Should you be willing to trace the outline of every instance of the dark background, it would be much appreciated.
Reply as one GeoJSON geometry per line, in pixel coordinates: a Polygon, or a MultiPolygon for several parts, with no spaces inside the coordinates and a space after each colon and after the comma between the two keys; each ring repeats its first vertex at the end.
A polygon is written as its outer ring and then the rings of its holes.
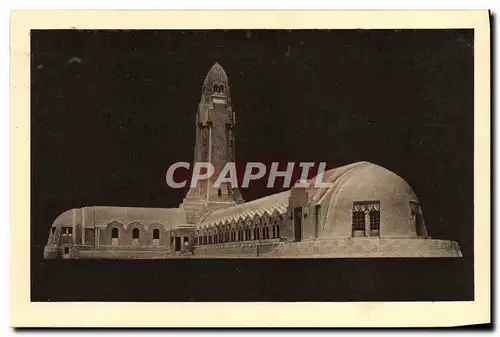
{"type": "MultiPolygon", "coordinates": [[[[285,30],[219,31],[99,31],[54,30],[31,32],[32,67],[31,126],[31,245],[32,301],[320,301],[473,300],[473,30],[381,30],[289,31],[285,30]],[[405,178],[420,198],[429,236],[459,241],[464,259],[215,260],[160,260],[126,261],[100,260],[43,261],[43,250],[52,221],[64,210],[82,206],[103,205],[154,207],[178,207],[187,191],[169,188],[163,180],[168,166],[177,161],[192,161],[195,117],[204,77],[215,61],[221,63],[229,76],[233,106],[236,113],[236,155],[239,166],[249,161],[325,161],[330,168],[365,160],[381,165],[405,178]]],[[[253,183],[241,192],[247,201],[277,192],[281,188],[265,189],[264,181],[253,183]]]]}

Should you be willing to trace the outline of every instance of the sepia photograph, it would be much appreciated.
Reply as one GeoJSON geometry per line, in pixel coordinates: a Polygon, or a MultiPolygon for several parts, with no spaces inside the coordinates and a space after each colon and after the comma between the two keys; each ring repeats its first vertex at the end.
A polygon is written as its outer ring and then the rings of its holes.
{"type": "Polygon", "coordinates": [[[184,28],[82,28],[76,26],[56,29],[32,28],[29,32],[29,299],[30,303],[95,302],[285,303],[416,302],[476,301],[475,256],[477,226],[489,227],[489,222],[478,223],[475,210],[476,67],[477,43],[474,27],[420,28],[184,28]]]}

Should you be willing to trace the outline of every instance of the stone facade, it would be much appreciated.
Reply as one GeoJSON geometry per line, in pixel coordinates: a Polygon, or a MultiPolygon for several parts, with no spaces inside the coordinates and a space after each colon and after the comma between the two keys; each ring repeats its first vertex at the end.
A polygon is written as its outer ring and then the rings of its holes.
{"type": "Polygon", "coordinates": [[[395,257],[462,257],[458,243],[450,241],[431,239],[427,234],[421,204],[411,187],[398,175],[373,163],[359,162],[329,170],[323,174],[323,181],[329,183],[328,187],[305,187],[293,186],[290,190],[245,203],[237,187],[227,183],[217,188],[212,186],[226,164],[235,161],[234,136],[235,114],[231,106],[228,76],[217,62],[209,72],[204,82],[196,120],[194,163],[201,161],[213,163],[216,174],[210,179],[202,181],[189,190],[180,208],[151,208],[91,206],[74,209],[62,213],[54,222],[50,230],[44,253],[45,258],[76,259],[80,258],[145,259],[168,258],[360,258],[395,257]]]}

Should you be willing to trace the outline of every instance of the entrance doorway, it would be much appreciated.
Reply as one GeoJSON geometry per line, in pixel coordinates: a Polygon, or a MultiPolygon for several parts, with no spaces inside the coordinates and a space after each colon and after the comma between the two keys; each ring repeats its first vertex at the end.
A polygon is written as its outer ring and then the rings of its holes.
{"type": "Polygon", "coordinates": [[[294,208],[294,241],[301,241],[302,235],[302,207],[298,207],[294,208]]]}
{"type": "Polygon", "coordinates": [[[181,249],[181,237],[175,237],[174,240],[174,247],[175,251],[180,251],[181,249]]]}

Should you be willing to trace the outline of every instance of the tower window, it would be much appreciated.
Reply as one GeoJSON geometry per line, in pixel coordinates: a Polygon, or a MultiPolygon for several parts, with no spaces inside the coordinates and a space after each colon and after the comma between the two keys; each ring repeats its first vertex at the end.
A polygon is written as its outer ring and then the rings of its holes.
{"type": "Polygon", "coordinates": [[[138,228],[134,228],[132,234],[132,238],[134,239],[138,239],[139,237],[139,230],[138,228]]]}
{"type": "Polygon", "coordinates": [[[218,92],[218,85],[216,84],[213,85],[213,90],[214,92],[218,92]]]}
{"type": "Polygon", "coordinates": [[[119,235],[119,231],[118,228],[114,227],[112,230],[112,238],[114,239],[118,239],[119,235]]]}
{"type": "Polygon", "coordinates": [[[159,229],[154,229],[153,232],[153,239],[159,239],[160,237],[160,233],[159,229]]]}
{"type": "Polygon", "coordinates": [[[219,92],[222,93],[224,93],[224,85],[222,84],[220,84],[219,88],[219,92]]]}

